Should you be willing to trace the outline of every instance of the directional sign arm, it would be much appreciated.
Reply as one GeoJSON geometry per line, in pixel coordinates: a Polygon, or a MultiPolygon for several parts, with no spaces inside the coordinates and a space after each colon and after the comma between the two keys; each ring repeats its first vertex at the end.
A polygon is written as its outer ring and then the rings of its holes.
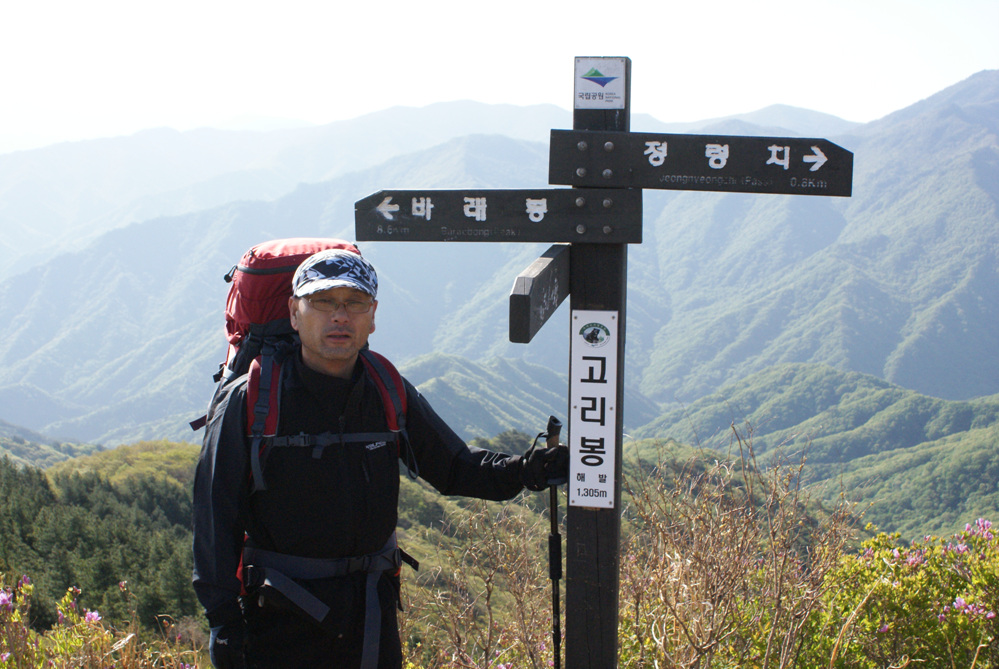
{"type": "Polygon", "coordinates": [[[380,191],[355,203],[355,232],[357,241],[426,241],[628,243],[642,243],[642,191],[631,189],[577,189],[559,188],[527,190],[472,190],[380,191]]]}
{"type": "Polygon", "coordinates": [[[552,130],[550,144],[549,183],[580,187],[633,188],[837,196],[850,196],[852,192],[853,153],[825,139],[754,137],[723,135],[691,135],[571,130],[552,130]]]}
{"type": "Polygon", "coordinates": [[[571,245],[558,244],[552,246],[516,278],[510,297],[509,306],[509,340],[514,343],[529,343],[569,294],[571,245]]]}

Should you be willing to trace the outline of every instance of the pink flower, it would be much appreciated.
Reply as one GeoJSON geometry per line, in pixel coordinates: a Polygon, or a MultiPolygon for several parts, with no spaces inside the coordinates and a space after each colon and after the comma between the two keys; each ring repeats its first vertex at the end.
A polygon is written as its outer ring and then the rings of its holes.
{"type": "Polygon", "coordinates": [[[95,623],[101,620],[101,617],[98,611],[90,611],[88,610],[85,615],[85,621],[89,623],[95,623]]]}
{"type": "Polygon", "coordinates": [[[888,631],[889,627],[887,623],[885,623],[879,628],[878,632],[881,633],[885,633],[888,631]]]}

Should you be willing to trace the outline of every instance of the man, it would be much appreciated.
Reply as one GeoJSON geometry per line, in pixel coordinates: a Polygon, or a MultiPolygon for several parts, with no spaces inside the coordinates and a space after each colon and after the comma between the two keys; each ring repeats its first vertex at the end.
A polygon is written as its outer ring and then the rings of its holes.
{"type": "Polygon", "coordinates": [[[194,587],[212,628],[209,653],[216,668],[275,667],[400,668],[402,659],[397,620],[400,552],[395,543],[399,482],[399,458],[444,495],[462,495],[494,500],[511,499],[525,487],[536,490],[567,480],[568,456],[565,446],[529,451],[523,458],[468,447],[441,419],[408,381],[404,382],[406,397],[405,433],[409,436],[396,444],[388,438],[386,413],[379,389],[360,359],[375,328],[377,277],[374,267],[358,254],[337,248],[312,255],[295,272],[288,306],[291,324],[301,340],[281,362],[278,434],[266,451],[251,453],[247,431],[246,376],[229,385],[210,414],[194,487],[194,587]]]}

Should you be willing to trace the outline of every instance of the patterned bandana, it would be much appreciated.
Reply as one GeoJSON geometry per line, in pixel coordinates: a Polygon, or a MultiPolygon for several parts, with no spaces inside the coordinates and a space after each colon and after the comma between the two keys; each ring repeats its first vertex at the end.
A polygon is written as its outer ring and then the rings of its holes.
{"type": "Polygon", "coordinates": [[[349,251],[338,249],[328,249],[312,255],[301,264],[296,271],[293,280],[293,291],[295,297],[302,297],[335,287],[348,287],[357,289],[375,298],[377,294],[377,276],[374,268],[368,261],[359,255],[349,251]]]}

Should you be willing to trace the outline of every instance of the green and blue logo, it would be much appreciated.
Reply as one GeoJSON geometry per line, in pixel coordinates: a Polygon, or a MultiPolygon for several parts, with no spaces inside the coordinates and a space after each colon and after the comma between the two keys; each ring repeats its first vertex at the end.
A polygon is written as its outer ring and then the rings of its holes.
{"type": "Polygon", "coordinates": [[[612,77],[604,76],[600,71],[595,68],[591,68],[582,78],[597,84],[602,87],[605,87],[608,83],[620,77],[612,77]]]}

